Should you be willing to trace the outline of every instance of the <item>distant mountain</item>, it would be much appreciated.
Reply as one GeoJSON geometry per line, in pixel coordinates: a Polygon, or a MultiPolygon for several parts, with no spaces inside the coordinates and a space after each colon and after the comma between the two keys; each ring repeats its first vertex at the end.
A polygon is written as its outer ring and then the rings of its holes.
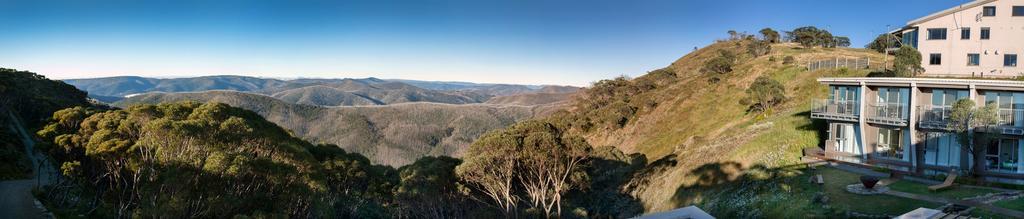
{"type": "MultiPolygon", "coordinates": [[[[268,96],[249,93],[226,91],[209,91],[200,93],[153,93],[134,96],[114,104],[120,106],[125,106],[135,103],[150,103],[175,102],[189,100],[204,102],[210,101],[219,102],[254,111],[271,121],[310,141],[336,144],[348,151],[357,152],[368,157],[375,163],[396,166],[408,164],[420,157],[444,155],[460,157],[469,144],[481,135],[489,131],[502,128],[517,121],[552,112],[559,105],[515,106],[507,106],[484,104],[468,104],[460,105],[429,103],[408,103],[378,106],[338,107],[325,107],[290,103],[268,96]]],[[[317,89],[342,89],[334,87],[318,87],[317,89]]]]}
{"type": "Polygon", "coordinates": [[[152,92],[199,92],[215,90],[225,90],[264,94],[292,103],[326,106],[349,106],[382,105],[412,102],[425,102],[459,104],[482,103],[493,97],[539,92],[552,93],[563,93],[574,92],[580,88],[573,87],[495,84],[480,84],[464,82],[438,82],[407,80],[385,80],[376,78],[352,79],[304,79],[284,80],[237,76],[213,76],[186,78],[163,79],[127,76],[89,79],[70,79],[65,82],[88,92],[90,97],[105,102],[116,102],[126,96],[152,92]]]}

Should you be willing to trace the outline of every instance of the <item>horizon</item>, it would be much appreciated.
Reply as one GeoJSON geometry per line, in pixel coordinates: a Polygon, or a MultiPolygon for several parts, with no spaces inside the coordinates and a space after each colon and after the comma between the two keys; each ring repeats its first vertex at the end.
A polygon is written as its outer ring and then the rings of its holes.
{"type": "Polygon", "coordinates": [[[231,75],[265,78],[392,78],[410,80],[511,84],[588,86],[591,82],[623,75],[635,77],[668,65],[697,47],[703,47],[725,37],[728,30],[756,34],[761,28],[769,27],[781,32],[802,26],[815,26],[851,39],[851,47],[859,48],[887,29],[899,28],[907,21],[968,2],[949,0],[914,0],[919,7],[897,10],[878,10],[878,5],[888,5],[888,1],[820,2],[796,0],[765,2],[722,1],[700,2],[648,1],[643,2],[585,1],[554,2],[534,1],[508,2],[445,1],[331,2],[231,1],[124,2],[21,1],[0,1],[9,12],[0,14],[0,25],[8,27],[0,42],[7,52],[0,55],[0,67],[37,72],[55,80],[123,76],[167,78],[231,75]],[[844,8],[839,11],[825,11],[817,8],[844,8]]]}

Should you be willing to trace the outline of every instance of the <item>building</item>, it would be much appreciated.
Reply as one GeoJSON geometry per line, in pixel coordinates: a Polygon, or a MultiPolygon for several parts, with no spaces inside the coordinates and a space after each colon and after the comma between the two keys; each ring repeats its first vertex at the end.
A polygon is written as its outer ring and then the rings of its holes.
{"type": "Polygon", "coordinates": [[[1024,68],[1018,66],[1019,55],[1024,54],[1024,0],[978,0],[910,21],[906,26],[892,33],[899,36],[903,45],[913,46],[921,52],[924,74],[933,76],[974,77],[1009,77],[1024,76],[1024,68]]]}
{"type": "Polygon", "coordinates": [[[953,103],[960,99],[970,99],[980,104],[995,104],[998,108],[999,124],[993,127],[974,131],[994,133],[998,139],[984,144],[976,144],[988,148],[985,158],[985,171],[980,174],[990,180],[1011,183],[1024,184],[1024,162],[1019,161],[1024,155],[1024,100],[1024,85],[1023,81],[923,78],[821,78],[817,80],[829,87],[829,98],[816,100],[811,113],[811,118],[823,120],[827,125],[827,139],[824,145],[825,156],[831,159],[852,163],[864,164],[912,173],[937,174],[955,170],[967,170],[973,167],[972,157],[967,147],[961,147],[956,138],[947,128],[953,103]]]}

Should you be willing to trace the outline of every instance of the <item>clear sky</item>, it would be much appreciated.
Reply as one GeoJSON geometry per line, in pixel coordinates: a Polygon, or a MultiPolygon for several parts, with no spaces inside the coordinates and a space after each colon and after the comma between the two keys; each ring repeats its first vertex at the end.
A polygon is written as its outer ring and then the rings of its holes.
{"type": "Polygon", "coordinates": [[[134,75],[154,77],[176,77],[225,74],[283,78],[310,77],[333,78],[366,77],[511,83],[585,85],[597,80],[622,75],[634,76],[665,66],[694,48],[724,37],[729,29],[754,33],[764,27],[786,30],[801,26],[814,25],[851,38],[853,45],[860,48],[889,25],[900,26],[912,19],[963,3],[968,0],[860,0],[856,1],[804,0],[742,1],[581,0],[435,1],[431,0],[323,1],[309,0],[287,1],[203,1],[0,0],[0,67],[32,71],[57,79],[134,75]]]}

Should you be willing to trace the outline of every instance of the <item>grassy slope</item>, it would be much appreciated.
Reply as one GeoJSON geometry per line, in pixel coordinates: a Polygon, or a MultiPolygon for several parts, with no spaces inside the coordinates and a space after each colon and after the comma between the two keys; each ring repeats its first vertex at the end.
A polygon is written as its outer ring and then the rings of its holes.
{"type": "Polygon", "coordinates": [[[870,58],[881,62],[883,55],[862,49],[802,49],[786,44],[775,44],[771,55],[753,58],[745,54],[743,46],[733,42],[720,42],[691,53],[679,59],[670,66],[680,79],[677,83],[668,87],[641,94],[661,100],[657,108],[640,116],[620,130],[587,133],[587,139],[595,146],[612,145],[628,153],[642,153],[650,160],[670,160],[669,165],[649,168],[651,172],[635,181],[631,192],[643,202],[648,211],[666,210],[695,203],[677,199],[679,194],[670,192],[697,183],[702,179],[693,173],[696,168],[714,164],[734,162],[739,164],[736,170],[725,171],[728,178],[736,178],[734,174],[757,164],[773,167],[793,163],[798,158],[800,149],[818,144],[818,132],[807,114],[812,99],[824,97],[827,89],[814,80],[824,76],[862,76],[868,74],[865,70],[837,72],[824,70],[809,72],[796,65],[782,65],[782,59],[786,56],[795,56],[797,64],[826,57],[845,56],[870,58]],[[763,118],[746,112],[747,107],[738,103],[745,95],[745,89],[760,75],[767,75],[778,80],[784,84],[790,99],[768,116],[763,118]],[[742,55],[731,73],[716,75],[703,74],[699,71],[705,60],[718,56],[717,49],[733,50],[742,55]],[[713,84],[709,79],[717,76],[723,80],[713,84]],[[775,61],[768,61],[771,56],[775,57],[775,61]]]}

